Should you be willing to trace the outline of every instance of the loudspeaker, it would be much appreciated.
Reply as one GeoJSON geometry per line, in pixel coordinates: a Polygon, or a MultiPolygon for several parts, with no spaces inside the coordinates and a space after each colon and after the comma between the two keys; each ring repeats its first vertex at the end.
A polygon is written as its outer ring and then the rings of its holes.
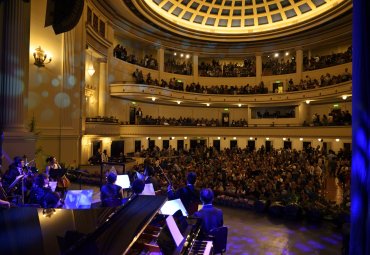
{"type": "Polygon", "coordinates": [[[70,31],[72,29],[76,26],[80,19],[83,11],[84,5],[84,0],[47,0],[47,7],[45,21],[45,27],[52,25],[55,34],[58,34],[70,31]]]}

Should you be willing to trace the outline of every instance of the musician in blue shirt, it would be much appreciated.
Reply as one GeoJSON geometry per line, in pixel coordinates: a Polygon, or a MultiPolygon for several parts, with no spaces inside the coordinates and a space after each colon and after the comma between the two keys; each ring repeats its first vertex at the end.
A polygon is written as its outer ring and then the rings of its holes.
{"type": "Polygon", "coordinates": [[[118,185],[115,184],[116,180],[117,180],[117,176],[115,173],[111,172],[107,177],[107,184],[103,185],[101,189],[101,198],[102,206],[105,207],[119,206],[122,204],[123,192],[122,187],[118,185]]]}
{"type": "Polygon", "coordinates": [[[194,214],[195,217],[203,219],[202,220],[202,225],[201,229],[203,236],[207,236],[211,230],[215,228],[222,227],[223,225],[223,214],[221,210],[214,207],[213,207],[212,203],[214,196],[213,192],[210,188],[206,188],[201,190],[200,195],[200,200],[202,201],[203,205],[202,209],[194,214]]]}

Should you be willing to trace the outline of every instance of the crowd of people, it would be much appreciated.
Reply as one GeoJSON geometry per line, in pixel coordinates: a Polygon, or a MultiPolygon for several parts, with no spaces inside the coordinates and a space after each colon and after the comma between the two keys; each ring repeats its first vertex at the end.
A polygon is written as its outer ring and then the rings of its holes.
{"type": "MultiPolygon", "coordinates": [[[[223,85],[204,86],[199,83],[192,83],[185,86],[185,92],[208,94],[242,95],[253,94],[265,94],[269,93],[268,88],[264,84],[262,80],[258,85],[252,85],[248,84],[243,86],[223,85]]],[[[291,78],[288,82],[286,91],[289,92],[305,90],[319,88],[337,84],[352,80],[352,74],[345,67],[344,73],[337,75],[332,75],[328,73],[322,76],[318,79],[311,79],[308,75],[297,84],[291,78]]],[[[138,69],[136,69],[133,76],[137,84],[146,84],[180,91],[184,91],[184,82],[172,77],[169,82],[161,79],[160,83],[158,80],[151,77],[151,73],[148,73],[144,78],[142,71],[138,69]]]]}
{"type": "Polygon", "coordinates": [[[68,187],[70,186],[70,182],[66,175],[66,173],[59,164],[54,156],[48,157],[46,161],[47,165],[45,171],[39,174],[37,169],[30,167],[30,162],[27,162],[27,157],[19,157],[17,156],[2,177],[1,182],[2,195],[0,198],[2,206],[8,207],[13,206],[21,206],[28,205],[41,208],[54,208],[62,206],[62,200],[68,187]]]}
{"type": "Polygon", "coordinates": [[[158,63],[156,59],[151,55],[145,55],[143,59],[139,60],[138,59],[136,55],[132,54],[128,54],[127,49],[122,46],[118,43],[113,50],[113,53],[114,57],[118,58],[124,61],[147,68],[151,69],[158,70],[158,63]]]}
{"type": "MultiPolygon", "coordinates": [[[[322,118],[318,113],[315,113],[312,117],[312,122],[311,122],[313,126],[329,126],[331,125],[336,126],[351,125],[352,123],[352,117],[351,113],[347,110],[343,111],[344,110],[334,108],[327,114],[329,115],[323,114],[322,118]]],[[[308,123],[304,123],[305,126],[308,123]]]]}
{"type": "Polygon", "coordinates": [[[199,82],[197,83],[190,83],[192,84],[186,86],[185,91],[188,92],[198,93],[209,94],[221,94],[236,95],[257,94],[264,94],[268,93],[268,89],[265,87],[263,82],[261,82],[257,85],[249,85],[249,84],[242,86],[232,86],[224,85],[204,86],[199,84],[199,82]]]}
{"type": "Polygon", "coordinates": [[[332,75],[328,73],[325,75],[321,75],[320,79],[311,79],[308,75],[303,79],[300,80],[299,84],[294,84],[293,80],[291,78],[288,82],[288,85],[287,92],[297,91],[304,90],[319,88],[337,84],[348,81],[352,80],[352,75],[348,70],[346,67],[344,73],[337,75],[332,75]]]}
{"type": "Polygon", "coordinates": [[[198,66],[199,76],[208,77],[256,77],[256,70],[255,61],[251,58],[246,58],[243,62],[243,64],[234,63],[220,64],[218,60],[213,59],[211,63],[207,63],[203,62],[198,66]]]}
{"type": "Polygon", "coordinates": [[[320,56],[316,56],[309,58],[306,56],[304,57],[303,62],[304,68],[306,71],[310,70],[314,70],[328,67],[346,63],[352,62],[352,45],[348,47],[348,48],[345,52],[341,53],[337,53],[329,55],[320,56]]]}
{"type": "Polygon", "coordinates": [[[279,58],[271,58],[269,57],[266,62],[263,62],[262,65],[263,73],[271,72],[272,75],[278,75],[294,73],[296,72],[296,62],[294,57],[285,61],[284,61],[283,57],[279,62],[279,58]]]}
{"type": "MultiPolygon", "coordinates": [[[[324,212],[334,212],[340,208],[325,197],[325,187],[328,176],[337,177],[343,187],[344,199],[342,205],[348,209],[351,157],[351,153],[341,150],[336,154],[331,150],[327,153],[323,152],[319,146],[316,148],[308,147],[304,150],[300,151],[288,149],[272,149],[268,151],[262,146],[259,150],[254,150],[237,148],[218,151],[213,148],[201,147],[183,152],[173,153],[179,156],[163,159],[161,164],[166,174],[175,187],[181,187],[186,181],[186,173],[192,171],[196,173],[197,179],[195,186],[198,190],[205,187],[212,189],[215,193],[219,202],[232,201],[234,206],[242,207],[252,202],[262,201],[266,204],[271,205],[278,204],[282,206],[294,205],[304,210],[318,209],[324,212]]],[[[157,178],[160,182],[161,188],[166,187],[166,181],[158,174],[157,178]]],[[[161,153],[154,154],[148,153],[160,157],[161,153]]]]}
{"type": "MultiPolygon", "coordinates": [[[[146,115],[145,117],[140,120],[140,125],[154,125],[177,126],[187,126],[210,127],[214,127],[225,126],[225,123],[220,123],[222,122],[218,119],[197,118],[192,118],[188,117],[188,118],[183,117],[177,118],[166,118],[162,116],[163,117],[153,118],[152,116],[146,115]]],[[[245,119],[233,120],[232,121],[227,123],[227,126],[236,127],[247,127],[248,123],[246,119],[244,118],[245,119]]]]}
{"type": "Polygon", "coordinates": [[[168,58],[165,62],[164,64],[164,68],[165,72],[184,75],[192,75],[193,71],[192,69],[192,65],[191,61],[187,60],[186,61],[182,61],[183,59],[172,58],[168,58]]]}

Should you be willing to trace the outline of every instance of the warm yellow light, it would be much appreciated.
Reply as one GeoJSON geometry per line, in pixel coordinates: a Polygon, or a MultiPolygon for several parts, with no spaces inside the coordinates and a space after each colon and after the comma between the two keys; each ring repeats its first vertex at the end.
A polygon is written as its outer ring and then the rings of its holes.
{"type": "Polygon", "coordinates": [[[95,70],[92,64],[91,64],[88,69],[87,71],[90,77],[94,75],[95,71],[95,70]]]}

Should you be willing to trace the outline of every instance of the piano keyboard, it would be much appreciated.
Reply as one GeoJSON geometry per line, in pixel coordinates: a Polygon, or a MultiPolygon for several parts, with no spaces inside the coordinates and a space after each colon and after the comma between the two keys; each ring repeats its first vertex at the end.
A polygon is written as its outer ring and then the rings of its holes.
{"type": "Polygon", "coordinates": [[[210,255],[213,247],[212,241],[203,241],[195,240],[191,249],[188,254],[191,255],[210,255]]]}

